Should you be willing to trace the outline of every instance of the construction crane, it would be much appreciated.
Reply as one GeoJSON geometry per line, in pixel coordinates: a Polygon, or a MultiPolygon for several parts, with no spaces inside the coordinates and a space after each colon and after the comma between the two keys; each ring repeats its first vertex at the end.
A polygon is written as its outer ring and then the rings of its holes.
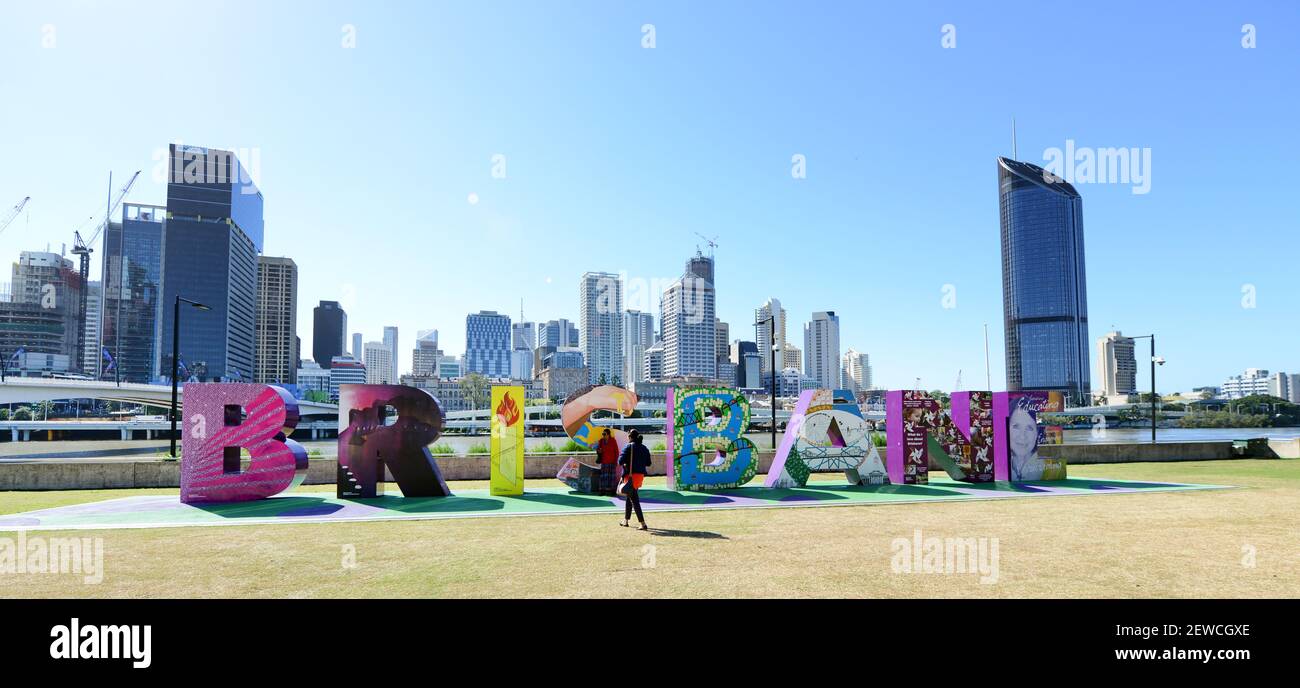
{"type": "MultiPolygon", "coordinates": [[[[80,355],[84,354],[87,306],[89,287],[89,272],[90,254],[93,250],[94,243],[109,224],[113,213],[120,205],[133,186],[141,172],[137,170],[115,196],[110,196],[105,215],[99,223],[89,241],[83,241],[80,231],[74,231],[74,242],[72,253],[80,256],[81,295],[78,307],[78,317],[77,346],[75,350],[80,355]]],[[[110,190],[111,188],[111,172],[110,174],[110,190]]]]}
{"type": "Polygon", "coordinates": [[[718,237],[709,238],[698,232],[696,232],[697,236],[705,240],[710,249],[710,258],[714,257],[714,250],[718,245],[716,241],[718,237]]]}
{"type": "Polygon", "coordinates": [[[23,199],[17,204],[7,213],[0,220],[0,232],[3,232],[6,227],[20,214],[30,199],[30,196],[23,199]]]}

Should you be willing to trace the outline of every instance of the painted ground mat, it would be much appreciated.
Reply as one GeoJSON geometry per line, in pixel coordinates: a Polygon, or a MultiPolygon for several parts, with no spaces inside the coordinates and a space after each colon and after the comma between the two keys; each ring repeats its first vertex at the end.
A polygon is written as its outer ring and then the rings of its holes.
{"type": "MultiPolygon", "coordinates": [[[[405,498],[391,490],[383,497],[364,499],[337,499],[332,492],[295,492],[257,501],[225,504],[189,505],[180,503],[177,495],[135,496],[0,516],[0,530],[96,529],[407,520],[512,516],[623,513],[622,499],[574,492],[565,486],[537,486],[518,496],[493,496],[486,490],[456,490],[454,496],[439,498],[405,498]]],[[[1120,494],[1216,489],[1228,486],[1077,478],[1048,482],[971,484],[935,477],[929,485],[853,486],[828,482],[814,482],[803,488],[775,489],[748,487],[712,492],[681,492],[647,486],[641,491],[643,508],[647,511],[886,505],[890,504],[1120,494]]]]}

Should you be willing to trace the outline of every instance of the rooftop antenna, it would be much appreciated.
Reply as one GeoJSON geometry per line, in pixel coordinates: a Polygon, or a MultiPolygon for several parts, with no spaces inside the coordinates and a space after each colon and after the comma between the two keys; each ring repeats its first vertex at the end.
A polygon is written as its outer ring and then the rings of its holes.
{"type": "Polygon", "coordinates": [[[1017,143],[1016,138],[1016,134],[1015,119],[1013,116],[1012,121],[1012,132],[1013,156],[1013,160],[1018,160],[1017,143]]]}

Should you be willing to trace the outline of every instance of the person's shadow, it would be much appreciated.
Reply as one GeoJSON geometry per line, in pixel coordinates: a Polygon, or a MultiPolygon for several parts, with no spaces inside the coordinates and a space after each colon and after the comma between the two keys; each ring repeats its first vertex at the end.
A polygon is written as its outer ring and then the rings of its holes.
{"type": "Polygon", "coordinates": [[[647,532],[653,535],[661,537],[679,537],[701,539],[729,539],[724,535],[718,533],[707,531],[677,530],[656,528],[650,527],[647,532]]]}

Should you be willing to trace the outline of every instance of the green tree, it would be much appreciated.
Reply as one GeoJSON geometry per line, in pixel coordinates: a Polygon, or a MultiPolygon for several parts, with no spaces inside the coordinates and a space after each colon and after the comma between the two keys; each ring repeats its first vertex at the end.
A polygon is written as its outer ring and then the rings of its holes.
{"type": "Polygon", "coordinates": [[[460,378],[460,386],[462,393],[470,408],[476,410],[484,407],[488,403],[487,398],[490,388],[487,378],[481,374],[474,371],[460,378]]]}
{"type": "Polygon", "coordinates": [[[12,415],[12,420],[19,421],[28,421],[32,420],[32,412],[30,408],[26,406],[21,406],[16,409],[12,415]]]}

